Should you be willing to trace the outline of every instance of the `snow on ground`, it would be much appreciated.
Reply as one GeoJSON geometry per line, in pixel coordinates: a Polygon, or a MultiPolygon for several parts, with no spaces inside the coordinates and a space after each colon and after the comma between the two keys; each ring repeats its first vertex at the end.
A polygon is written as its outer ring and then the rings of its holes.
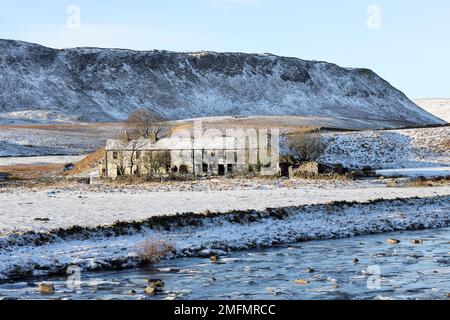
{"type": "Polygon", "coordinates": [[[74,117],[70,117],[62,116],[55,112],[44,110],[39,110],[31,109],[29,110],[20,111],[12,112],[0,112],[0,123],[8,124],[33,123],[39,122],[40,123],[47,123],[68,122],[74,121],[78,120],[74,117]]]}
{"type": "Polygon", "coordinates": [[[59,241],[45,242],[43,236],[38,234],[34,235],[34,241],[25,245],[19,242],[8,243],[0,249],[0,279],[29,276],[37,276],[55,273],[63,274],[69,265],[79,265],[83,271],[92,271],[139,266],[139,245],[148,238],[164,239],[175,247],[172,257],[207,255],[211,252],[225,252],[229,250],[244,249],[310,240],[335,238],[389,231],[444,227],[448,226],[450,219],[450,195],[445,197],[386,200],[356,204],[348,203],[294,207],[277,210],[271,210],[214,216],[204,216],[195,221],[182,223],[182,216],[168,225],[163,222],[160,230],[154,224],[142,226],[134,231],[129,227],[124,227],[115,235],[98,232],[97,236],[86,238],[73,236],[59,241]]]}
{"type": "Polygon", "coordinates": [[[23,165],[23,164],[27,165],[48,164],[58,164],[75,163],[83,159],[86,156],[50,156],[28,157],[10,157],[0,158],[0,166],[23,165]]]}
{"type": "Polygon", "coordinates": [[[376,169],[385,169],[450,166],[450,127],[398,130],[368,131],[341,133],[343,132],[323,134],[323,139],[327,149],[321,159],[325,163],[341,163],[345,166],[355,168],[361,168],[365,166],[370,166],[376,169]]]}
{"type": "Polygon", "coordinates": [[[381,184],[371,184],[356,183],[347,185],[334,186],[330,184],[308,184],[294,188],[280,187],[269,185],[261,185],[257,189],[237,187],[233,190],[195,191],[164,191],[156,192],[138,189],[109,189],[92,191],[88,189],[82,190],[45,190],[41,191],[16,189],[0,193],[0,233],[8,233],[14,231],[44,231],[57,228],[68,228],[72,226],[95,226],[112,224],[116,221],[123,221],[144,220],[153,216],[188,212],[201,213],[207,210],[214,212],[224,212],[232,210],[263,210],[267,208],[274,208],[324,203],[336,201],[365,201],[383,198],[388,199],[402,198],[419,196],[424,197],[443,195],[450,195],[450,186],[422,188],[387,188],[381,184]],[[38,221],[34,219],[49,219],[49,221],[38,221]]]}
{"type": "Polygon", "coordinates": [[[74,187],[63,189],[31,189],[13,188],[0,191],[0,279],[61,273],[70,265],[78,265],[89,271],[138,266],[141,261],[138,256],[139,244],[152,237],[166,239],[176,247],[173,257],[207,255],[209,251],[243,249],[308,240],[342,237],[387,231],[442,227],[448,226],[450,219],[450,186],[419,188],[387,188],[382,181],[319,181],[271,179],[238,180],[214,179],[202,181],[128,186],[109,185],[74,187]]]}
{"type": "Polygon", "coordinates": [[[24,125],[0,126],[0,157],[40,156],[55,155],[79,155],[89,153],[105,145],[107,139],[117,137],[123,132],[120,124],[55,124],[51,125],[45,124],[34,124],[32,125],[24,125]]]}
{"type": "Polygon", "coordinates": [[[414,102],[425,110],[439,118],[444,120],[450,123],[450,99],[416,99],[418,100],[414,100],[414,102]]]}
{"type": "Polygon", "coordinates": [[[429,177],[437,177],[450,176],[450,167],[434,167],[430,168],[410,168],[402,169],[404,168],[397,169],[393,169],[379,170],[375,172],[378,174],[387,177],[429,177]]]}

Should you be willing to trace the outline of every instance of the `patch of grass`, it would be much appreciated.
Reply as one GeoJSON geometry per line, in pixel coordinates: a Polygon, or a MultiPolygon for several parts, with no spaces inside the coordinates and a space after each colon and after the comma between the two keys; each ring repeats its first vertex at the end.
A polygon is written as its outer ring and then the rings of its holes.
{"type": "Polygon", "coordinates": [[[299,172],[294,174],[293,177],[296,178],[304,179],[309,180],[318,180],[341,181],[356,180],[361,176],[356,172],[351,171],[351,172],[344,174],[333,173],[325,174],[321,174],[305,173],[299,172]]]}
{"type": "Polygon", "coordinates": [[[385,183],[386,187],[391,188],[395,188],[400,186],[400,184],[395,180],[390,179],[390,180],[385,181],[385,183]]]}
{"type": "Polygon", "coordinates": [[[409,187],[432,187],[450,185],[450,176],[446,176],[448,177],[441,177],[430,179],[423,177],[419,177],[410,181],[405,184],[409,187]]]}
{"type": "MultiPolygon", "coordinates": [[[[232,118],[226,117],[220,119],[214,118],[209,119],[207,118],[202,119],[202,125],[204,130],[212,128],[221,130],[230,129],[256,129],[256,130],[268,128],[278,128],[281,132],[289,134],[300,134],[309,133],[320,129],[322,126],[316,123],[321,121],[317,118],[311,117],[289,116],[260,116],[258,117],[236,117],[232,118]]],[[[175,133],[184,130],[192,131],[194,122],[190,121],[180,123],[176,122],[172,123],[171,133],[175,133]]]]}
{"type": "Polygon", "coordinates": [[[443,140],[442,142],[438,144],[438,148],[443,151],[448,150],[450,150],[450,138],[443,140]]]}
{"type": "Polygon", "coordinates": [[[4,166],[0,167],[0,172],[5,172],[11,174],[11,180],[17,180],[36,179],[54,176],[60,175],[63,169],[63,165],[59,164],[22,164],[18,165],[4,166]]]}
{"type": "Polygon", "coordinates": [[[412,179],[408,180],[404,179],[390,179],[385,181],[386,187],[394,188],[411,187],[434,187],[445,186],[450,185],[450,176],[448,177],[441,177],[433,178],[419,177],[412,179]]]}
{"type": "Polygon", "coordinates": [[[84,173],[88,172],[96,167],[101,159],[105,158],[105,148],[101,148],[90,154],[77,163],[75,164],[75,168],[65,173],[67,175],[75,175],[84,173]]]}

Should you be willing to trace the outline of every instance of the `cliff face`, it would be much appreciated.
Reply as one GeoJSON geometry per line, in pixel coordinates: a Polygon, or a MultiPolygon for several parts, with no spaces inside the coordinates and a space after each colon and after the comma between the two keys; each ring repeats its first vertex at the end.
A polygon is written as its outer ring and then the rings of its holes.
{"type": "Polygon", "coordinates": [[[60,119],[87,121],[107,121],[124,119],[134,108],[148,108],[170,120],[211,116],[291,115],[357,119],[392,126],[437,124],[443,122],[418,107],[403,94],[370,70],[342,68],[334,64],[267,55],[204,52],[194,53],[180,53],[161,51],[138,52],[129,50],[86,48],[58,50],[27,43],[9,40],[0,40],[0,117],[5,118],[60,119]]]}

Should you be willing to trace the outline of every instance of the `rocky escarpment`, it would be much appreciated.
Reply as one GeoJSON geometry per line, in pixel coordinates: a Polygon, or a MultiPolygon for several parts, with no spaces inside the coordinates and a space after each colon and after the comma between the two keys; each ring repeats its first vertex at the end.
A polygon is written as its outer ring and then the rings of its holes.
{"type": "Polygon", "coordinates": [[[147,51],[143,52],[115,49],[81,48],[59,50],[12,40],[0,40],[0,118],[7,119],[102,121],[120,120],[126,118],[130,111],[137,108],[147,108],[170,120],[210,116],[291,115],[357,119],[366,122],[368,127],[397,127],[411,125],[439,124],[444,122],[419,108],[406,96],[370,70],[342,68],[334,64],[261,54],[199,52],[195,53],[181,53],[162,51],[147,51]]]}

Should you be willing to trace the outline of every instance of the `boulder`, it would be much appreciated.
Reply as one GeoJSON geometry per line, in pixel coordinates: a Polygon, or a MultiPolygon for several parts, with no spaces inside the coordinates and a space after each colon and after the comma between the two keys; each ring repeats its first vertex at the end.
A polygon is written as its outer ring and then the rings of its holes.
{"type": "Polygon", "coordinates": [[[148,281],[148,285],[144,290],[146,294],[155,294],[159,292],[161,292],[165,285],[163,281],[160,279],[149,279],[148,281]]]}
{"type": "Polygon", "coordinates": [[[301,279],[296,279],[294,282],[297,284],[305,285],[310,283],[309,282],[308,280],[301,279]]]}
{"type": "Polygon", "coordinates": [[[50,294],[54,293],[55,289],[53,285],[54,284],[46,283],[41,283],[37,285],[39,292],[42,294],[50,294]]]}
{"type": "Polygon", "coordinates": [[[165,284],[161,279],[152,279],[148,280],[148,286],[153,286],[157,288],[164,288],[165,284]]]}
{"type": "Polygon", "coordinates": [[[147,286],[144,291],[145,291],[146,294],[150,294],[151,295],[155,294],[159,292],[160,292],[162,291],[158,288],[154,286],[147,286]]]}

